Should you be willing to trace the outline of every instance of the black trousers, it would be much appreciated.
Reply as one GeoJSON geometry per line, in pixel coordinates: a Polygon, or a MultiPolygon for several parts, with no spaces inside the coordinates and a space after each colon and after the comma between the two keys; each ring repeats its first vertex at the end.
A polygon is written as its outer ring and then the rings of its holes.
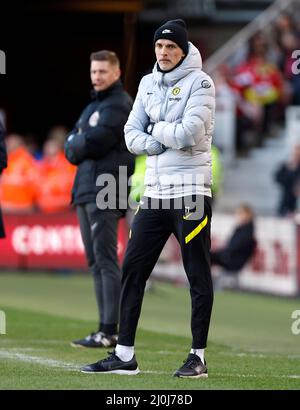
{"type": "Polygon", "coordinates": [[[93,275],[95,292],[99,314],[99,330],[109,334],[113,334],[117,333],[117,326],[119,318],[119,308],[121,284],[121,274],[118,262],[117,251],[117,237],[118,223],[122,213],[118,210],[100,210],[95,203],[87,203],[76,207],[82,238],[88,263],[93,275]]]}
{"type": "Polygon", "coordinates": [[[173,233],[180,244],[184,267],[189,281],[192,306],[191,324],[192,338],[192,348],[202,348],[206,347],[213,301],[213,290],[210,265],[210,248],[211,198],[204,196],[198,196],[196,200],[202,202],[203,208],[199,213],[183,204],[180,209],[176,209],[174,200],[169,201],[171,209],[165,209],[164,200],[157,200],[159,209],[149,209],[150,198],[143,197],[141,203],[145,202],[138,210],[133,221],[129,240],[123,265],[121,299],[120,313],[119,344],[127,346],[134,346],[136,330],[140,314],[146,281],[149,277],[169,236],[173,233]]]}
{"type": "Polygon", "coordinates": [[[230,265],[230,256],[228,252],[225,251],[227,250],[217,250],[219,251],[215,251],[211,252],[211,265],[217,265],[227,270],[234,270],[230,265]]]}

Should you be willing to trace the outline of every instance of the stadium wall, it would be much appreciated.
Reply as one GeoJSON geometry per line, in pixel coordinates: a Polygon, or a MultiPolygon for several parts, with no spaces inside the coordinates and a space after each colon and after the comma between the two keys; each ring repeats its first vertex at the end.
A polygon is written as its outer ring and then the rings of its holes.
{"type": "MultiPolygon", "coordinates": [[[[0,242],[0,267],[24,270],[35,269],[65,269],[88,270],[76,214],[75,212],[66,212],[68,213],[20,215],[4,215],[6,233],[7,237],[0,242]]],[[[119,225],[118,238],[118,254],[120,262],[122,261],[127,241],[127,230],[125,221],[122,219],[119,225]]]]}
{"type": "MultiPolygon", "coordinates": [[[[238,275],[227,282],[230,287],[237,287],[243,290],[252,291],[284,296],[296,296],[300,294],[300,226],[292,219],[286,219],[271,217],[258,217],[255,224],[256,228],[257,247],[254,256],[238,275]]],[[[187,283],[180,257],[180,250],[174,238],[170,238],[159,262],[156,266],[154,272],[155,276],[179,283],[187,283]]],[[[212,249],[221,247],[232,232],[235,223],[233,215],[219,214],[214,214],[212,222],[212,249]]],[[[220,268],[213,268],[213,276],[218,277],[222,272],[220,268]]]]}
{"type": "MultiPolygon", "coordinates": [[[[23,270],[38,269],[49,269],[62,270],[66,269],[79,270],[87,270],[87,266],[79,228],[75,212],[54,214],[10,215],[4,215],[7,238],[0,241],[0,268],[6,268],[23,270]]],[[[292,219],[282,219],[270,217],[257,217],[256,224],[257,249],[254,256],[244,269],[239,274],[235,285],[241,289],[285,296],[294,296],[300,294],[300,225],[292,219]]],[[[181,259],[180,250],[176,240],[172,235],[167,243],[153,272],[153,277],[181,284],[187,283],[181,259]]],[[[223,245],[234,228],[234,216],[222,214],[214,214],[212,225],[212,249],[223,245]]],[[[126,222],[123,218],[119,224],[118,241],[118,252],[120,263],[123,259],[128,237],[128,230],[126,222]]],[[[219,273],[217,269],[213,269],[214,274],[219,273]]]]}

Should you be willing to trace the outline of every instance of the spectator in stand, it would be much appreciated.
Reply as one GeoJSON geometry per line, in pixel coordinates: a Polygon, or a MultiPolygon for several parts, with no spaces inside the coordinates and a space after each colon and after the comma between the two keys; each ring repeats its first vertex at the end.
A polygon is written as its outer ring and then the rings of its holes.
{"type": "Polygon", "coordinates": [[[211,264],[214,265],[220,266],[225,269],[225,273],[230,274],[237,274],[246,264],[254,253],[256,245],[256,241],[254,233],[254,215],[252,209],[249,205],[243,204],[236,209],[236,226],[232,234],[224,247],[211,252],[211,264]]]}
{"type": "MultiPolygon", "coordinates": [[[[0,119],[0,175],[1,175],[3,170],[7,167],[7,153],[4,138],[5,131],[1,121],[0,119]]],[[[5,233],[2,215],[1,208],[0,209],[0,238],[4,238],[5,237],[5,233]]]]}
{"type": "Polygon", "coordinates": [[[275,180],[280,186],[282,191],[280,200],[278,208],[278,215],[283,216],[288,216],[293,215],[297,208],[297,198],[300,197],[300,145],[295,145],[293,149],[292,154],[290,160],[286,163],[281,164],[275,174],[275,180]]]}
{"type": "Polygon", "coordinates": [[[275,23],[274,30],[274,32],[275,42],[280,51],[284,51],[284,49],[283,38],[285,34],[295,34],[298,38],[300,34],[297,28],[296,22],[294,18],[288,13],[286,12],[282,12],[277,19],[275,23]]]}
{"type": "Polygon", "coordinates": [[[0,193],[2,208],[6,213],[29,213],[34,210],[35,198],[35,185],[34,181],[36,176],[36,163],[34,159],[30,154],[25,147],[23,137],[17,134],[10,134],[6,140],[8,155],[8,168],[3,172],[0,187],[0,193]]]}
{"type": "Polygon", "coordinates": [[[63,150],[66,137],[68,135],[68,131],[66,127],[62,125],[55,125],[57,126],[53,126],[49,131],[47,139],[56,140],[59,145],[61,150],[63,150]]]}
{"type": "Polygon", "coordinates": [[[135,165],[134,172],[131,178],[131,182],[130,199],[132,202],[132,206],[133,204],[134,206],[136,202],[136,207],[134,208],[137,208],[139,202],[143,195],[145,187],[144,182],[146,167],[146,162],[147,156],[145,155],[137,155],[135,158],[135,165]]]}
{"type": "Polygon", "coordinates": [[[281,42],[282,46],[282,54],[280,62],[280,67],[282,71],[285,81],[286,86],[288,86],[288,92],[290,97],[287,103],[291,105],[300,105],[300,77],[299,73],[293,71],[293,66],[295,63],[295,58],[293,58],[293,50],[299,50],[300,46],[300,39],[295,33],[291,32],[283,33],[281,42]]]}
{"type": "Polygon", "coordinates": [[[264,136],[270,132],[270,122],[276,120],[276,110],[281,99],[283,83],[281,74],[278,68],[268,58],[268,49],[269,45],[266,38],[262,32],[258,32],[249,40],[249,50],[247,60],[236,68],[231,80],[231,85],[236,92],[238,112],[237,129],[237,150],[247,149],[247,141],[245,141],[245,134],[251,127],[254,131],[255,139],[251,145],[261,145],[263,141],[264,136]]]}
{"type": "MultiPolygon", "coordinates": [[[[277,19],[274,26],[274,38],[275,40],[273,49],[274,49],[277,55],[276,61],[283,75],[285,82],[284,84],[285,88],[285,105],[300,105],[300,76],[292,72],[292,66],[295,61],[292,57],[292,51],[300,49],[300,32],[296,23],[297,19],[292,15],[286,12],[282,12],[277,19]]],[[[282,116],[284,120],[284,110],[282,110],[282,116]]]]}
{"type": "Polygon", "coordinates": [[[222,188],[223,178],[223,169],[221,159],[221,155],[220,151],[217,146],[212,144],[211,148],[212,160],[212,177],[213,181],[212,188],[212,196],[213,204],[220,193],[222,188]]]}
{"type": "Polygon", "coordinates": [[[58,212],[68,210],[70,206],[70,200],[72,187],[74,180],[76,168],[66,160],[61,143],[56,139],[49,139],[44,143],[43,153],[44,155],[42,159],[38,164],[36,191],[36,198],[37,204],[41,211],[49,213],[50,212],[58,212]]]}
{"type": "Polygon", "coordinates": [[[34,135],[29,134],[24,137],[24,144],[26,149],[31,155],[34,159],[38,161],[41,160],[43,155],[42,150],[37,141],[34,135]]]}

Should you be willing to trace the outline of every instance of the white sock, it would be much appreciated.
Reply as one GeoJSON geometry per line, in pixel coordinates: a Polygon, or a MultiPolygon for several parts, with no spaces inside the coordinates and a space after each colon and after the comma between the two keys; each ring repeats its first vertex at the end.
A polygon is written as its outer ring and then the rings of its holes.
{"type": "Polygon", "coordinates": [[[191,349],[190,353],[195,354],[199,357],[200,357],[201,360],[204,365],[204,353],[205,349],[191,349]]]}
{"type": "Polygon", "coordinates": [[[116,355],[121,359],[121,360],[126,362],[131,360],[133,358],[134,354],[134,346],[126,346],[117,344],[115,350],[116,355]]]}

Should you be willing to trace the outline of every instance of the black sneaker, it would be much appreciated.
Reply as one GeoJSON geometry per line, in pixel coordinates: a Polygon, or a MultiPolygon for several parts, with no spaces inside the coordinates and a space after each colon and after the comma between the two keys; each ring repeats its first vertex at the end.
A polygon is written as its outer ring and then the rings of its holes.
{"type": "Polygon", "coordinates": [[[117,343],[118,336],[116,335],[109,335],[105,334],[102,332],[95,332],[97,333],[92,333],[88,336],[86,338],[75,340],[71,342],[71,346],[76,347],[101,348],[104,347],[115,347],[117,343]]]}
{"type": "Polygon", "coordinates": [[[95,363],[83,367],[79,370],[83,373],[111,374],[132,375],[137,375],[139,372],[138,365],[134,354],[133,358],[129,361],[125,362],[120,359],[114,352],[108,352],[109,356],[106,358],[95,363]]]}
{"type": "Polygon", "coordinates": [[[174,376],[178,377],[187,378],[197,378],[208,377],[208,371],[206,365],[206,361],[204,361],[204,365],[198,355],[189,353],[188,358],[184,361],[184,362],[183,366],[178,369],[174,374],[174,376]]]}

